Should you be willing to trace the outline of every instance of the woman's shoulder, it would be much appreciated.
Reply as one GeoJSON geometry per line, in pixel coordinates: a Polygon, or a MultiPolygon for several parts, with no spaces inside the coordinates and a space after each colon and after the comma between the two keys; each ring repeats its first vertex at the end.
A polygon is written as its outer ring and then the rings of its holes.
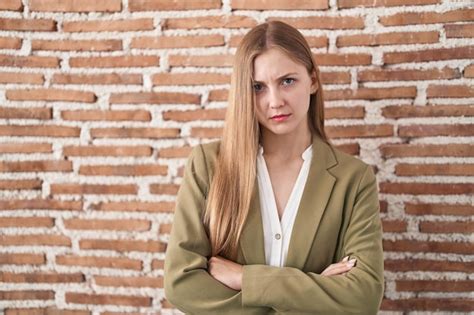
{"type": "Polygon", "coordinates": [[[331,173],[335,174],[340,178],[359,178],[367,172],[374,174],[372,166],[363,160],[358,157],[352,155],[334,146],[331,146],[335,158],[337,162],[336,166],[331,169],[331,173]]]}

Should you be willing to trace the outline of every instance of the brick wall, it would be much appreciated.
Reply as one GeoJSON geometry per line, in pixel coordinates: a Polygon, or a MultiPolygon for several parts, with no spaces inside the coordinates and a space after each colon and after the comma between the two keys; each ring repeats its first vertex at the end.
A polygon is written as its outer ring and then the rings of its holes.
{"type": "Polygon", "coordinates": [[[172,314],[174,308],[164,298],[162,287],[164,252],[173,217],[174,199],[191,145],[216,139],[221,135],[233,53],[243,34],[258,23],[274,19],[286,21],[300,29],[309,41],[321,70],[325,90],[328,133],[338,147],[375,166],[379,183],[384,234],[386,289],[381,314],[411,314],[420,311],[460,314],[474,310],[472,272],[474,268],[472,235],[474,155],[473,135],[474,9],[469,1],[425,0],[206,0],[180,1],[162,0],[1,0],[0,11],[0,313],[9,314],[172,314]]]}

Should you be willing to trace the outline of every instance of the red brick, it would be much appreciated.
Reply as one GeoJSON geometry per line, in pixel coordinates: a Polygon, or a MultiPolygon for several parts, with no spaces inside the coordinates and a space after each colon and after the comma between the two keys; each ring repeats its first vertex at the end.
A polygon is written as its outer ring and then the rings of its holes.
{"type": "Polygon", "coordinates": [[[59,309],[55,307],[48,307],[46,308],[9,308],[5,309],[5,315],[91,315],[91,312],[87,311],[73,310],[69,310],[59,309]]]}
{"type": "Polygon", "coordinates": [[[59,184],[51,184],[51,194],[81,194],[79,195],[88,194],[137,194],[138,190],[138,186],[131,184],[115,184],[117,185],[109,184],[80,184],[64,183],[59,184]]]}
{"type": "Polygon", "coordinates": [[[139,146],[107,146],[91,145],[89,146],[65,146],[63,149],[63,154],[66,156],[149,156],[153,153],[151,147],[145,145],[139,146]]]}
{"type": "Polygon", "coordinates": [[[221,28],[229,29],[236,28],[250,28],[256,26],[257,24],[256,20],[250,17],[246,16],[239,16],[233,15],[229,16],[222,15],[218,16],[205,16],[201,17],[179,18],[172,18],[164,19],[161,26],[163,30],[170,29],[187,29],[206,28],[210,29],[221,28]]]}
{"type": "Polygon", "coordinates": [[[36,217],[2,217],[2,220],[0,222],[0,227],[53,227],[55,222],[54,218],[46,217],[40,217],[34,216],[36,217]]]}
{"type": "Polygon", "coordinates": [[[22,45],[22,40],[18,38],[8,37],[0,37],[0,49],[20,49],[22,45]]]}
{"type": "Polygon", "coordinates": [[[159,234],[169,234],[171,233],[172,225],[173,224],[160,224],[159,227],[159,234]]]}
{"type": "Polygon", "coordinates": [[[474,225],[472,221],[462,222],[441,222],[435,221],[437,222],[424,221],[426,222],[420,222],[419,225],[420,232],[425,233],[445,233],[449,234],[456,233],[470,234],[474,233],[474,225]]]}
{"type": "Polygon", "coordinates": [[[357,155],[359,155],[360,151],[360,147],[358,143],[346,143],[348,144],[343,144],[335,146],[338,149],[348,154],[356,156],[357,155]]]}
{"type": "Polygon", "coordinates": [[[56,210],[82,210],[83,205],[81,201],[65,201],[50,199],[41,199],[18,199],[4,200],[0,200],[0,210],[19,210],[38,209],[51,211],[56,210]]]}
{"type": "Polygon", "coordinates": [[[380,188],[380,192],[390,194],[399,194],[420,195],[425,195],[423,194],[431,195],[433,194],[436,195],[463,194],[470,194],[474,193],[474,186],[469,184],[455,184],[433,183],[413,183],[407,182],[395,183],[387,182],[383,182],[379,184],[380,188]]]}
{"type": "Polygon", "coordinates": [[[152,303],[151,297],[132,296],[126,295],[92,294],[79,293],[69,292],[65,292],[65,299],[66,303],[86,304],[93,305],[116,305],[133,306],[137,306],[150,307],[152,303]]]}
{"type": "Polygon", "coordinates": [[[121,0],[109,0],[105,1],[87,0],[62,0],[58,2],[57,0],[30,0],[29,7],[31,11],[38,11],[61,12],[114,12],[121,11],[122,7],[121,0]]]}
{"type": "Polygon", "coordinates": [[[407,259],[399,260],[385,259],[384,264],[386,270],[394,272],[415,271],[424,271],[447,272],[451,271],[458,272],[470,272],[474,267],[474,262],[466,262],[446,261],[415,259],[407,259]]]}
{"type": "Polygon", "coordinates": [[[213,128],[197,127],[193,127],[191,130],[191,137],[205,138],[209,139],[209,138],[213,139],[222,137],[222,132],[223,132],[222,128],[213,128]]]}
{"type": "Polygon", "coordinates": [[[172,66],[182,67],[186,66],[197,67],[232,67],[233,55],[169,55],[169,65],[172,66]]]}
{"type": "Polygon", "coordinates": [[[474,58],[474,51],[473,46],[464,46],[466,47],[444,48],[426,49],[417,51],[407,52],[385,52],[383,55],[383,59],[385,64],[409,63],[412,62],[422,62],[442,60],[470,59],[474,58]]]}
{"type": "Polygon", "coordinates": [[[62,29],[65,32],[97,32],[106,31],[110,32],[117,31],[121,32],[153,30],[154,29],[153,20],[152,18],[141,18],[143,19],[109,20],[98,20],[76,21],[67,21],[63,22],[62,29]]]}
{"type": "Polygon", "coordinates": [[[441,175],[450,176],[474,176],[474,164],[456,164],[452,163],[448,164],[417,164],[401,163],[395,166],[395,174],[398,176],[419,176],[423,175],[428,176],[443,176],[441,175]]]}
{"type": "Polygon", "coordinates": [[[59,68],[59,59],[56,57],[31,56],[22,56],[4,55],[0,55],[0,66],[8,67],[29,68],[59,68]]]}
{"type": "Polygon", "coordinates": [[[474,105],[429,105],[425,106],[405,105],[397,106],[399,105],[393,105],[382,108],[382,115],[388,118],[395,118],[426,117],[441,117],[470,116],[474,116],[474,105]]]}
{"type": "Polygon", "coordinates": [[[54,300],[55,296],[54,291],[48,290],[11,290],[6,291],[0,291],[0,300],[22,300],[20,301],[29,300],[54,300]]]}
{"type": "Polygon", "coordinates": [[[71,57],[69,63],[71,67],[94,68],[107,68],[130,67],[158,67],[160,60],[159,56],[153,56],[135,55],[133,56],[119,56],[97,57],[71,57]]]}
{"type": "Polygon", "coordinates": [[[393,136],[393,126],[388,124],[374,125],[365,125],[339,126],[326,126],[326,132],[330,138],[346,138],[363,137],[363,138],[370,137],[368,138],[377,137],[384,137],[393,136]]]}
{"type": "Polygon", "coordinates": [[[0,272],[0,282],[26,283],[79,283],[85,281],[85,276],[81,273],[56,273],[52,272],[22,273],[0,272]]]}
{"type": "Polygon", "coordinates": [[[19,101],[51,101],[74,102],[94,103],[97,99],[96,95],[92,92],[88,92],[76,90],[66,90],[47,88],[42,89],[14,90],[6,90],[6,97],[8,100],[19,101]]]}
{"type": "Polygon", "coordinates": [[[370,54],[360,53],[345,53],[347,54],[341,53],[337,54],[333,53],[317,53],[313,54],[317,65],[322,66],[347,66],[366,65],[370,65],[372,61],[372,57],[370,54]]]}
{"type": "Polygon", "coordinates": [[[45,125],[41,126],[35,125],[10,125],[8,126],[0,126],[0,135],[7,136],[24,136],[63,137],[78,137],[80,134],[80,127],[70,127],[54,125],[45,125]]]}
{"type": "Polygon", "coordinates": [[[336,44],[337,47],[357,46],[369,46],[392,45],[413,44],[436,43],[439,41],[439,32],[435,31],[428,31],[426,32],[404,32],[388,33],[368,34],[346,35],[341,35],[337,37],[336,44]]]}
{"type": "Polygon", "coordinates": [[[198,0],[183,2],[182,1],[166,0],[157,1],[151,0],[129,0],[129,8],[131,12],[138,11],[158,11],[167,10],[171,11],[178,10],[190,10],[213,9],[221,9],[221,0],[198,0]]]}
{"type": "Polygon", "coordinates": [[[72,219],[64,219],[64,225],[66,229],[77,230],[115,230],[138,231],[146,231],[150,230],[151,224],[150,220],[130,219],[123,220],[119,219],[114,220],[108,219],[82,219],[74,218],[72,219]]]}
{"type": "Polygon", "coordinates": [[[142,270],[142,264],[141,260],[125,258],[115,257],[111,258],[111,257],[82,256],[69,255],[61,255],[56,257],[56,263],[60,265],[75,266],[102,268],[126,269],[137,270],[142,270]]]}
{"type": "Polygon", "coordinates": [[[470,65],[465,67],[464,70],[463,75],[464,73],[464,77],[469,78],[473,78],[474,76],[474,64],[472,64],[470,65]]]}
{"type": "Polygon", "coordinates": [[[455,215],[468,216],[474,214],[474,206],[466,204],[419,204],[405,203],[405,213],[412,215],[455,215]]]}
{"type": "Polygon", "coordinates": [[[127,240],[117,240],[95,239],[83,239],[79,241],[80,249],[84,249],[91,250],[95,249],[98,250],[102,249],[105,250],[112,250],[120,252],[140,251],[141,252],[164,252],[166,248],[166,244],[159,241],[149,241],[127,240]]]}
{"type": "Polygon", "coordinates": [[[396,290],[399,291],[424,292],[468,292],[474,290],[474,282],[470,281],[464,281],[460,280],[454,281],[448,281],[426,280],[396,280],[396,290]]]}
{"type": "Polygon", "coordinates": [[[66,110],[61,112],[61,119],[65,120],[80,121],[151,121],[151,113],[146,110],[66,110]]]}
{"type": "Polygon", "coordinates": [[[322,72],[320,73],[321,79],[321,83],[326,84],[350,84],[351,80],[351,76],[350,73],[346,72],[322,72]]]}
{"type": "Polygon", "coordinates": [[[301,29],[331,29],[335,30],[340,29],[362,29],[366,26],[363,17],[341,16],[305,16],[303,17],[271,17],[267,19],[267,21],[278,20],[286,23],[291,25],[296,28],[301,29]]]}
{"type": "Polygon", "coordinates": [[[158,157],[163,158],[184,158],[188,157],[191,151],[192,147],[190,146],[179,146],[181,147],[177,147],[161,148],[158,152],[158,157]]]}
{"type": "Polygon", "coordinates": [[[464,311],[466,312],[474,310],[474,302],[468,299],[454,298],[412,298],[410,299],[403,299],[393,300],[383,299],[380,310],[407,311],[413,311],[417,310],[426,311],[443,311],[443,310],[451,312],[456,311],[464,311]]]}
{"type": "Polygon", "coordinates": [[[7,1],[1,1],[0,4],[0,10],[7,10],[18,11],[22,11],[23,9],[23,5],[21,0],[11,0],[7,1]]]}
{"type": "Polygon", "coordinates": [[[438,85],[430,84],[427,89],[426,94],[427,92],[427,98],[462,98],[466,97],[467,98],[474,97],[474,87],[469,85],[438,85]]]}
{"type": "Polygon", "coordinates": [[[472,243],[466,242],[447,242],[425,241],[400,240],[394,241],[384,240],[383,245],[384,251],[389,252],[407,252],[440,253],[448,253],[465,254],[469,254],[473,252],[474,246],[472,243]]]}
{"type": "Polygon", "coordinates": [[[448,38],[465,38],[474,37],[474,24],[472,23],[470,24],[450,24],[444,25],[445,30],[447,39],[448,38]]]}
{"type": "Polygon", "coordinates": [[[153,259],[152,262],[152,269],[154,270],[159,269],[163,269],[164,267],[164,260],[153,259]]]}
{"type": "Polygon", "coordinates": [[[414,12],[405,12],[387,16],[383,16],[379,18],[379,23],[385,26],[403,25],[418,24],[425,24],[442,23],[464,21],[469,21],[474,20],[474,9],[464,8],[463,9],[448,11],[440,13],[430,11],[414,12]]]}
{"type": "Polygon", "coordinates": [[[214,35],[176,36],[156,36],[138,37],[132,39],[130,47],[140,49],[159,49],[182,48],[207,47],[220,46],[225,46],[224,38],[222,35],[212,34],[214,35]]]}
{"type": "Polygon", "coordinates": [[[329,8],[328,0],[315,0],[311,1],[303,0],[294,0],[290,2],[283,0],[272,0],[274,1],[266,0],[233,0],[231,3],[232,10],[323,10],[329,8]]]}
{"type": "Polygon", "coordinates": [[[0,110],[0,118],[13,119],[36,119],[47,120],[52,119],[52,108],[20,108],[6,107],[2,107],[0,110]]]}
{"type": "Polygon", "coordinates": [[[0,264],[5,265],[41,265],[46,263],[46,258],[44,254],[33,254],[13,253],[0,253],[0,264]]]}
{"type": "Polygon", "coordinates": [[[92,85],[117,85],[121,84],[126,85],[141,85],[143,82],[142,75],[138,74],[130,74],[110,73],[105,74],[54,74],[51,81],[54,84],[85,84],[92,85]]]}
{"type": "Polygon", "coordinates": [[[406,87],[399,87],[377,88],[360,88],[356,90],[351,89],[333,90],[328,90],[324,91],[324,96],[325,100],[353,99],[358,99],[375,100],[393,98],[397,99],[400,98],[415,98],[417,94],[417,90],[415,86],[411,87],[410,86],[406,87]]]}
{"type": "Polygon", "coordinates": [[[461,74],[459,70],[455,68],[445,67],[441,69],[415,70],[408,70],[404,69],[396,70],[383,69],[371,70],[359,71],[357,80],[360,82],[375,81],[401,81],[424,80],[432,80],[449,79],[460,78],[461,74]]]}
{"type": "Polygon", "coordinates": [[[230,84],[230,75],[218,73],[159,73],[152,76],[152,81],[155,86],[158,85],[199,85],[222,84],[230,84]]]}
{"type": "Polygon", "coordinates": [[[160,276],[156,277],[143,277],[145,276],[137,277],[124,277],[102,276],[98,275],[94,276],[94,280],[95,284],[100,286],[119,287],[133,287],[142,288],[146,287],[153,288],[163,288],[163,277],[160,276]]]}
{"type": "Polygon", "coordinates": [[[225,118],[225,114],[226,110],[224,109],[204,109],[183,111],[177,110],[166,111],[162,113],[163,119],[166,120],[171,120],[183,122],[189,121],[202,120],[222,120],[225,118]]]}
{"type": "Polygon", "coordinates": [[[52,160],[36,160],[34,161],[8,162],[0,162],[0,172],[11,172],[9,173],[18,172],[73,172],[72,161],[52,160]]]}
{"type": "Polygon", "coordinates": [[[0,190],[41,190],[42,188],[42,181],[40,180],[30,179],[32,180],[0,180],[0,190]]]}
{"type": "Polygon", "coordinates": [[[398,129],[398,133],[400,137],[418,137],[441,136],[470,136],[474,135],[474,125],[465,124],[447,125],[416,125],[400,126],[398,129]]]}
{"type": "Polygon", "coordinates": [[[179,185],[171,184],[150,184],[150,193],[152,194],[176,195],[178,191],[179,187],[179,185]]]}
{"type": "Polygon", "coordinates": [[[20,153],[24,154],[35,153],[52,153],[52,145],[47,143],[21,142],[23,143],[10,143],[6,142],[0,144],[0,153],[20,153]]]}
{"type": "Polygon", "coordinates": [[[122,49],[122,40],[33,40],[31,46],[33,50],[60,51],[116,51],[122,49]]]}
{"type": "Polygon", "coordinates": [[[30,73],[26,73],[4,72],[0,72],[0,83],[16,83],[23,84],[21,83],[28,84],[37,84],[42,85],[44,82],[44,77],[42,74],[30,73]]]}
{"type": "Polygon", "coordinates": [[[5,246],[30,246],[34,245],[47,246],[64,246],[71,247],[71,242],[70,238],[63,235],[47,234],[29,234],[27,235],[0,235],[0,245],[5,246]]]}
{"type": "Polygon", "coordinates": [[[79,171],[79,175],[104,176],[166,176],[168,169],[167,165],[144,164],[138,165],[81,165],[79,171]]]}
{"type": "Polygon", "coordinates": [[[201,104],[201,96],[197,94],[184,93],[174,92],[129,92],[127,93],[112,93],[109,102],[112,104],[143,104],[141,103],[150,104],[201,104]]]}
{"type": "Polygon", "coordinates": [[[155,139],[176,138],[180,137],[180,128],[135,128],[129,127],[127,128],[91,128],[90,132],[91,138],[151,138],[155,139]]]}
{"type": "Polygon", "coordinates": [[[383,233],[384,232],[406,232],[407,230],[407,222],[406,222],[402,220],[382,220],[383,233]]]}
{"type": "Polygon", "coordinates": [[[385,144],[380,147],[380,149],[383,157],[386,158],[398,157],[421,156],[421,157],[428,156],[451,156],[462,157],[466,156],[469,157],[474,156],[474,145],[468,144],[444,144],[440,145],[432,144],[385,144]]]}
{"type": "Polygon", "coordinates": [[[104,211],[139,212],[173,212],[175,206],[174,202],[148,202],[130,201],[125,202],[101,202],[91,205],[92,210],[104,211]]]}
{"type": "Polygon", "coordinates": [[[338,8],[342,8],[365,7],[382,7],[399,6],[422,5],[437,4],[441,2],[441,0],[412,0],[408,1],[404,0],[338,0],[337,3],[338,8]]]}
{"type": "Polygon", "coordinates": [[[36,32],[45,31],[56,31],[57,29],[56,21],[49,19],[26,19],[0,18],[0,30],[19,31],[32,31],[36,32]]]}

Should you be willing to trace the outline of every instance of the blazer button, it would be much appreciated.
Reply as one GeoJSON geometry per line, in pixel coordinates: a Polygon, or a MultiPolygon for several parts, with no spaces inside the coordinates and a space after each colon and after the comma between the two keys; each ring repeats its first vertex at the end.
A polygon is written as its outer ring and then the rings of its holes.
{"type": "Polygon", "coordinates": [[[281,236],[278,232],[276,235],[275,233],[275,237],[278,241],[281,237],[281,236]]]}

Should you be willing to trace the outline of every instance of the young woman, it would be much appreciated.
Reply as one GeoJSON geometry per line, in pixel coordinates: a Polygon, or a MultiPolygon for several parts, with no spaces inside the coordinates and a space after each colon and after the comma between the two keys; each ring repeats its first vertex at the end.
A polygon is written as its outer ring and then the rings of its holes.
{"type": "Polygon", "coordinates": [[[296,29],[282,22],[274,21],[255,26],[243,39],[236,52],[224,130],[222,140],[196,146],[190,154],[177,198],[173,225],[166,253],[164,272],[164,288],[167,299],[179,309],[190,314],[377,314],[383,294],[383,267],[382,236],[376,178],[371,167],[362,161],[335,148],[329,142],[324,130],[323,94],[319,71],[306,40],[296,29]]]}

